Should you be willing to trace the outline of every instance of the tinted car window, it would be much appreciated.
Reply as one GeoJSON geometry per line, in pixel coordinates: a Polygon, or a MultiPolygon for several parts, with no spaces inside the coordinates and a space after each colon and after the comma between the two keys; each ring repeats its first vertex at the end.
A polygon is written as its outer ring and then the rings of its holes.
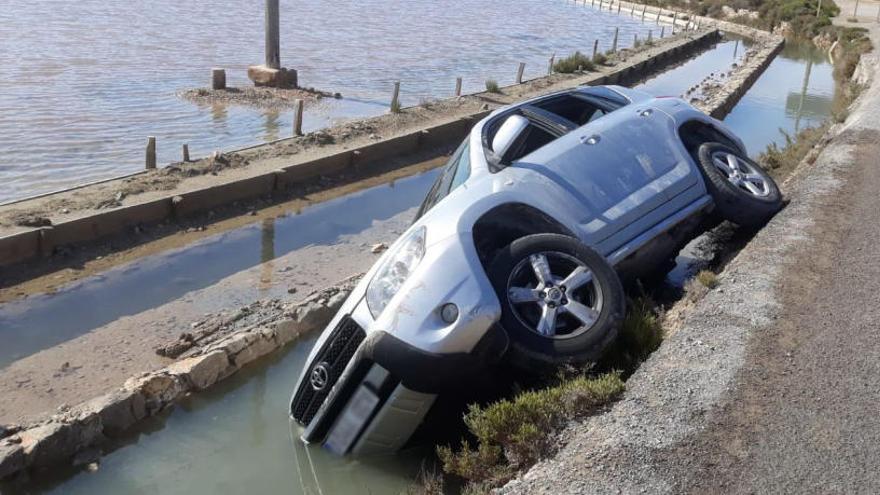
{"type": "Polygon", "coordinates": [[[416,216],[416,220],[420,217],[449,194],[453,190],[465,182],[470,175],[469,139],[467,137],[451,157],[429,191],[416,216]]]}

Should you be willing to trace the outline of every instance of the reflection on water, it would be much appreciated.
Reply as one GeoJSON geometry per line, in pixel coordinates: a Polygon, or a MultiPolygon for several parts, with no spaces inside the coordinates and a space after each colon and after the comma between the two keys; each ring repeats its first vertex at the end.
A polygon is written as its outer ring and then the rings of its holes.
{"type": "Polygon", "coordinates": [[[264,219],[261,225],[261,230],[260,283],[260,289],[264,292],[271,288],[272,284],[272,273],[274,272],[273,261],[276,257],[274,240],[275,238],[275,218],[264,219]]]}
{"type": "Polygon", "coordinates": [[[825,53],[809,44],[798,44],[790,43],[770,65],[744,97],[724,120],[745,142],[752,157],[756,156],[771,143],[785,144],[783,132],[794,135],[795,130],[818,125],[829,117],[834,93],[833,68],[825,53]]]}
{"type": "MultiPolygon", "coordinates": [[[[420,203],[438,170],[432,170],[397,181],[392,185],[382,185],[311,206],[298,214],[255,224],[209,237],[192,245],[146,257],[95,276],[75,282],[55,293],[36,296],[0,305],[0,367],[45,348],[53,346],[120,318],[153,308],[178,298],[189,292],[211,285],[230,275],[305,246],[334,244],[341,236],[361,232],[378,220],[387,219],[420,203]]],[[[250,302],[260,294],[241,294],[242,303],[250,302]]],[[[264,291],[271,287],[267,284],[259,288],[264,291]]]]}
{"type": "MultiPolygon", "coordinates": [[[[211,67],[226,67],[230,86],[247,86],[246,66],[263,61],[263,2],[251,0],[155,0],[133,9],[131,2],[80,0],[76,2],[5,0],[0,13],[0,201],[142,169],[146,136],[156,136],[159,163],[179,160],[181,145],[188,142],[193,157],[291,135],[292,111],[197,105],[178,99],[176,91],[209,84],[211,67]]],[[[307,132],[342,119],[376,115],[387,110],[393,80],[402,82],[401,99],[406,105],[452,94],[456,77],[462,77],[464,92],[482,90],[486,79],[493,78],[504,84],[513,82],[518,61],[526,62],[526,78],[544,74],[549,56],[590,49],[595,38],[603,49],[609,46],[616,25],[620,27],[621,47],[631,44],[635,33],[643,40],[652,25],[562,0],[381,0],[346,2],[281,0],[281,63],[298,70],[301,84],[343,93],[345,100],[326,99],[306,104],[303,126],[307,132]]]]}

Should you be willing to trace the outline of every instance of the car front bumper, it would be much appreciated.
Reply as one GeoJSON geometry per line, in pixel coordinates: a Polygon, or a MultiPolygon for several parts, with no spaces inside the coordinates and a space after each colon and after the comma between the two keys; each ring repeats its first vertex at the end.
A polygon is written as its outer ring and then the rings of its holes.
{"type": "Polygon", "coordinates": [[[378,318],[372,318],[364,298],[372,274],[368,274],[353,292],[315,345],[291,401],[290,416],[302,426],[302,440],[312,443],[321,442],[336,454],[363,454],[398,450],[409,439],[439,394],[449,390],[460,391],[482,374],[486,364],[497,360],[507,348],[507,337],[496,324],[500,311],[497,298],[483,271],[469,237],[442,240],[429,248],[418,268],[378,318]],[[454,303],[459,309],[459,317],[452,323],[442,322],[438,310],[445,303],[454,303]]]}

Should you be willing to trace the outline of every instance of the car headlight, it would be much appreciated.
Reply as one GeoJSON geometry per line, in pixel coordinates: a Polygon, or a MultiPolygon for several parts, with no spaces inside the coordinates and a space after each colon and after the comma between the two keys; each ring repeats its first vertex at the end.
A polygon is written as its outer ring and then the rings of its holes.
{"type": "Polygon", "coordinates": [[[406,239],[397,246],[393,252],[389,253],[367,286],[366,296],[367,306],[374,319],[378,317],[390,301],[417,266],[425,254],[425,239],[426,231],[425,227],[420,227],[412,232],[406,239]]]}

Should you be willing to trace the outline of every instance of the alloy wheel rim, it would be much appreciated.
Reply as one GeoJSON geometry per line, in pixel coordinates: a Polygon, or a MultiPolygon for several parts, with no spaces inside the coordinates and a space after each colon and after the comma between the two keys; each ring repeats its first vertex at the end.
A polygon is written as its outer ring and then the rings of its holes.
{"type": "Polygon", "coordinates": [[[508,302],[514,315],[530,331],[545,338],[566,339],[581,335],[593,328],[600,316],[603,305],[603,297],[601,288],[593,276],[593,272],[586,263],[570,255],[559,252],[540,252],[526,257],[515,266],[508,279],[507,288],[508,302]]]}
{"type": "Polygon", "coordinates": [[[770,193],[770,187],[767,180],[761,172],[755,167],[734,154],[723,151],[717,151],[711,155],[712,163],[725,177],[729,182],[741,190],[753,196],[760,197],[767,197],[770,193]]]}

